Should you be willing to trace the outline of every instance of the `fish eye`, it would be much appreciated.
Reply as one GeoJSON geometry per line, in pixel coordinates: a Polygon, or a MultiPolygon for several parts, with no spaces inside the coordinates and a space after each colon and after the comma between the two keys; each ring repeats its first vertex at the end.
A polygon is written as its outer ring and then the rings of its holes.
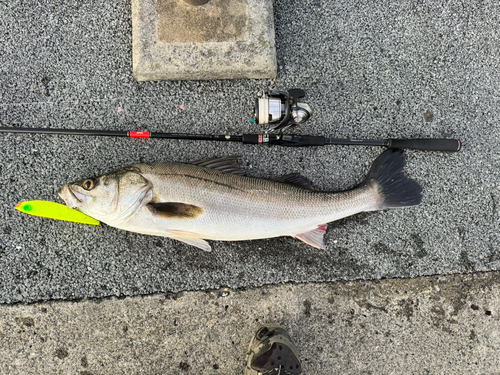
{"type": "Polygon", "coordinates": [[[95,187],[95,183],[94,179],[87,179],[82,183],[82,187],[86,190],[91,190],[95,187]]]}

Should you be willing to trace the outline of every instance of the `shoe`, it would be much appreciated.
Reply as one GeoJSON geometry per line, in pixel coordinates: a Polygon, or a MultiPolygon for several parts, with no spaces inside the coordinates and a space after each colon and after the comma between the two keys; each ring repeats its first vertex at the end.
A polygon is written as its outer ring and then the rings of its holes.
{"type": "Polygon", "coordinates": [[[249,348],[247,355],[247,364],[245,370],[244,375],[297,375],[302,373],[301,363],[298,358],[298,351],[288,334],[283,327],[275,324],[267,324],[258,329],[251,342],[249,348]]]}

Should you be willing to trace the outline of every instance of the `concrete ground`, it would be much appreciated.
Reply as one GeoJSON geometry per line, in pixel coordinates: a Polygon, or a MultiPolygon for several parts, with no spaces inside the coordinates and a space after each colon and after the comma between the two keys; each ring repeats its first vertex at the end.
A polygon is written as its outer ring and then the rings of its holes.
{"type": "Polygon", "coordinates": [[[500,310],[500,272],[426,277],[404,280],[360,281],[344,283],[306,284],[288,284],[241,290],[217,290],[120,298],[10,305],[0,308],[0,374],[38,374],[42,373],[91,375],[104,374],[242,374],[249,342],[259,324],[267,322],[280,323],[287,328],[298,346],[304,374],[498,374],[500,363],[498,355],[500,348],[499,314],[500,310]]]}
{"type": "Polygon", "coordinates": [[[500,99],[500,4],[495,0],[450,1],[274,1],[278,71],[276,80],[134,82],[132,72],[131,5],[129,0],[56,1],[0,1],[0,126],[11,126],[227,134],[253,133],[264,130],[251,122],[255,94],[262,89],[304,88],[314,114],[296,133],[358,139],[447,137],[461,139],[464,148],[458,153],[406,151],[406,174],[422,185],[424,199],[419,207],[361,214],[330,224],[322,251],[290,237],[241,242],[211,242],[213,253],[206,253],[173,240],[120,231],[105,225],[94,227],[27,216],[13,209],[22,200],[40,199],[59,201],[57,192],[63,184],[139,162],[196,160],[217,156],[240,155],[243,169],[251,176],[271,177],[298,172],[310,179],[318,190],[345,190],[360,182],[381,149],[373,147],[330,147],[295,149],[209,142],[0,134],[0,320],[2,373],[24,374],[44,369],[50,373],[194,373],[233,373],[241,367],[249,337],[260,321],[277,321],[287,326],[298,343],[307,373],[496,373],[498,292],[495,280],[500,269],[499,235],[500,99]],[[224,297],[204,292],[226,287],[239,291],[224,297]]]}

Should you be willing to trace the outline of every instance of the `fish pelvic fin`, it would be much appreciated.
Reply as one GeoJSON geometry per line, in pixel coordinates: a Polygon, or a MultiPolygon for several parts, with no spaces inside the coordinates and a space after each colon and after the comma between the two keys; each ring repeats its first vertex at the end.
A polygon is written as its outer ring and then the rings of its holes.
{"type": "Polygon", "coordinates": [[[212,251],[211,247],[208,242],[201,238],[199,236],[197,233],[183,231],[177,230],[166,231],[165,236],[185,243],[189,245],[197,247],[204,251],[208,252],[212,251]]]}
{"type": "Polygon", "coordinates": [[[415,181],[407,178],[404,174],[403,170],[405,163],[403,151],[398,149],[389,149],[381,154],[374,162],[365,180],[359,187],[375,184],[378,192],[378,203],[372,210],[381,210],[389,208],[398,208],[412,206],[420,204],[422,199],[422,187],[415,181]]]}
{"type": "Polygon", "coordinates": [[[293,237],[298,239],[316,248],[320,249],[324,249],[324,241],[323,237],[325,233],[327,228],[327,224],[321,224],[317,228],[310,231],[295,235],[293,237]]]}

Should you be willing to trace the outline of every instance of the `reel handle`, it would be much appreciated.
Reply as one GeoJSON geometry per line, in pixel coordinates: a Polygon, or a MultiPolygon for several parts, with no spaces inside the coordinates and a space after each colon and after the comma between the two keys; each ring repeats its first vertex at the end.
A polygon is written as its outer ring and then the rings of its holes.
{"type": "Polygon", "coordinates": [[[390,139],[386,141],[387,143],[387,147],[390,148],[416,149],[417,150],[440,151],[458,152],[461,147],[461,143],[459,140],[451,139],[390,139]]]}

